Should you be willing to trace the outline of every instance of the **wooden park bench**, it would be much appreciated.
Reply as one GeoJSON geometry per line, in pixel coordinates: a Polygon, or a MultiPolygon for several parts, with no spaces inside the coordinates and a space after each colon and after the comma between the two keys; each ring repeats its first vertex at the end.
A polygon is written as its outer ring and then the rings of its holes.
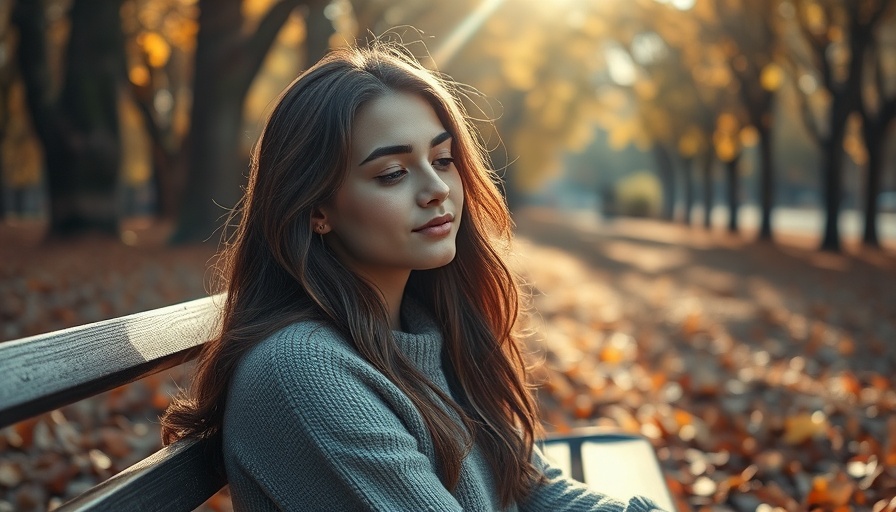
{"type": "MultiPolygon", "coordinates": [[[[0,343],[0,429],[8,426],[184,363],[194,358],[214,330],[221,297],[208,297],[167,307],[21,339],[0,343]]],[[[210,464],[207,450],[219,450],[219,439],[191,440],[177,442],[162,449],[62,505],[57,511],[94,510],[188,511],[198,507],[228,482],[210,464]]],[[[648,495],[669,511],[675,508],[651,445],[642,437],[616,433],[589,432],[580,434],[550,437],[543,442],[545,453],[571,476],[609,494],[623,499],[632,494],[648,495]]]]}

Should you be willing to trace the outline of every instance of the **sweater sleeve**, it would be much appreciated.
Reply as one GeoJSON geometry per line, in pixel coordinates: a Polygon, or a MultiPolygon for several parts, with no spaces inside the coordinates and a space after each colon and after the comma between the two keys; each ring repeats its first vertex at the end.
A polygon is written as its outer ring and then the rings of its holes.
{"type": "MultiPolygon", "coordinates": [[[[225,426],[225,449],[233,452],[227,471],[239,471],[262,487],[265,495],[281,510],[461,510],[459,503],[441,483],[429,459],[422,451],[421,442],[411,432],[425,427],[409,400],[338,341],[311,329],[280,332],[271,344],[246,359],[232,385],[228,404],[230,425],[225,426]]],[[[258,510],[262,504],[242,501],[238,489],[231,489],[236,509],[258,510]]]]}
{"type": "Polygon", "coordinates": [[[645,497],[635,497],[626,502],[622,502],[600,493],[575,480],[563,475],[560,469],[550,464],[541,451],[536,446],[533,450],[533,462],[536,468],[540,469],[545,478],[544,482],[532,489],[524,502],[520,504],[521,511],[582,512],[662,512],[658,505],[645,497]]]}

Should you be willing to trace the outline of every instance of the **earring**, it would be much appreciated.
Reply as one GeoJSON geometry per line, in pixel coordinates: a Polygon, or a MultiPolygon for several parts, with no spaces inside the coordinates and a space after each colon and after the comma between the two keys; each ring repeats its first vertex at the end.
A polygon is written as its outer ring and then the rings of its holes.
{"type": "Polygon", "coordinates": [[[323,233],[325,229],[325,225],[322,224],[317,226],[317,231],[323,234],[323,233]]]}

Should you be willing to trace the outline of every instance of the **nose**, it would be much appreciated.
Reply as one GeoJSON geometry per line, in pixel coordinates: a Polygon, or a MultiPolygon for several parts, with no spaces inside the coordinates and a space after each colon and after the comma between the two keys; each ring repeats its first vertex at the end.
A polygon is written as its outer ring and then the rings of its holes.
{"type": "Polygon", "coordinates": [[[418,196],[418,204],[423,207],[431,206],[441,204],[448,196],[450,192],[450,187],[439,175],[435,169],[428,163],[424,169],[421,187],[418,196]]]}

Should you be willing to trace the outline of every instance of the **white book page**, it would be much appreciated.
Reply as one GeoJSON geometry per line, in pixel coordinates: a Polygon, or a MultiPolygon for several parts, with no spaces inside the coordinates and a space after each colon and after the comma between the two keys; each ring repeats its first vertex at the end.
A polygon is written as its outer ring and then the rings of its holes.
{"type": "MultiPolygon", "coordinates": [[[[583,470],[586,483],[592,488],[615,499],[626,501],[635,496],[643,496],[652,499],[659,506],[670,512],[675,510],[664,479],[656,459],[653,448],[646,440],[633,439],[629,440],[611,440],[607,442],[585,442],[582,446],[583,470]]],[[[548,459],[566,475],[570,476],[570,450],[568,445],[559,443],[545,446],[543,452],[548,459]]]]}

